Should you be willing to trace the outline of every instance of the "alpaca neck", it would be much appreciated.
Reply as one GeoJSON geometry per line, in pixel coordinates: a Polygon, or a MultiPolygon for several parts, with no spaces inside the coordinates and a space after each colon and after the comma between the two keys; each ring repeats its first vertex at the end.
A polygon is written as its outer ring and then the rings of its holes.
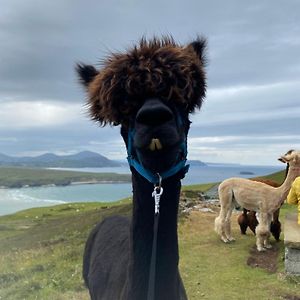
{"type": "Polygon", "coordinates": [[[280,194],[280,197],[278,198],[280,206],[285,199],[286,199],[292,184],[296,177],[300,175],[300,168],[298,167],[289,167],[286,177],[284,181],[281,186],[277,188],[277,190],[280,194]]]}
{"type": "MultiPolygon", "coordinates": [[[[152,198],[153,186],[133,170],[132,183],[133,181],[133,214],[131,232],[131,262],[130,271],[131,281],[129,289],[129,299],[146,299],[147,297],[149,274],[153,235],[154,211],[154,199],[152,198]]],[[[181,184],[178,176],[174,176],[162,182],[164,191],[160,203],[160,213],[158,234],[157,241],[157,256],[155,290],[155,299],[179,299],[178,291],[179,281],[178,263],[179,259],[178,249],[177,226],[177,215],[181,184]]]]}

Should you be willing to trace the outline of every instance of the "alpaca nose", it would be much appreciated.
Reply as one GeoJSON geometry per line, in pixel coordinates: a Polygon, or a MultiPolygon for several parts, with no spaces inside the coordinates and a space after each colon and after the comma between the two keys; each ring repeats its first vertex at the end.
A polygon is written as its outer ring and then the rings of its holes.
{"type": "Polygon", "coordinates": [[[156,126],[162,125],[163,124],[173,119],[173,114],[172,110],[161,101],[157,99],[148,99],[139,110],[137,113],[136,117],[136,121],[145,125],[156,126]]]}

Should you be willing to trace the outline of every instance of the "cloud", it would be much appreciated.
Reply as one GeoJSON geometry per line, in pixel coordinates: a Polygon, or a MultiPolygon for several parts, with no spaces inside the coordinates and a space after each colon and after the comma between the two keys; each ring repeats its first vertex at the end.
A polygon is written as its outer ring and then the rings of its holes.
{"type": "Polygon", "coordinates": [[[126,156],[118,128],[100,128],[87,118],[84,106],[85,94],[78,82],[74,69],[75,62],[81,61],[99,66],[99,61],[112,51],[125,51],[143,35],[150,37],[154,34],[172,34],[174,38],[183,44],[192,40],[198,33],[208,37],[208,89],[207,98],[200,112],[192,116],[193,123],[189,134],[190,156],[197,158],[199,153],[204,160],[235,162],[259,160],[263,163],[273,163],[279,153],[299,144],[297,137],[300,111],[299,97],[300,93],[300,43],[299,2],[294,0],[285,3],[266,1],[244,3],[236,0],[220,1],[202,1],[192,0],[187,3],[182,1],[100,1],[91,0],[88,5],[83,1],[33,1],[5,0],[1,2],[0,19],[0,106],[0,151],[8,154],[52,152],[61,153],[90,149],[118,159],[126,156]]]}
{"type": "Polygon", "coordinates": [[[0,128],[10,130],[8,129],[26,130],[31,128],[56,127],[65,125],[71,123],[78,123],[82,122],[81,116],[83,115],[84,111],[83,107],[78,104],[62,104],[58,102],[48,101],[39,102],[39,101],[34,102],[24,101],[12,101],[7,103],[1,103],[0,120],[0,128]]]}
{"type": "Polygon", "coordinates": [[[207,98],[201,111],[191,117],[192,123],[190,136],[200,135],[201,136],[220,136],[224,135],[229,136],[254,135],[258,136],[262,134],[277,135],[297,135],[298,131],[298,121],[300,113],[300,103],[298,97],[300,93],[300,85],[298,81],[292,81],[290,82],[283,82],[263,85],[241,86],[232,86],[229,88],[219,88],[208,90],[207,98]]]}
{"type": "Polygon", "coordinates": [[[208,162],[237,162],[246,164],[250,162],[257,165],[281,165],[276,159],[291,149],[300,149],[300,134],[297,135],[274,135],[270,136],[266,135],[228,136],[193,137],[191,137],[188,142],[189,156],[190,159],[199,159],[208,162]]]}
{"type": "Polygon", "coordinates": [[[198,137],[190,138],[189,141],[190,144],[198,143],[211,144],[225,143],[232,142],[253,141],[275,142],[278,141],[295,141],[295,140],[300,142],[300,135],[286,135],[258,136],[241,136],[235,135],[237,136],[220,136],[202,137],[198,137]]]}
{"type": "Polygon", "coordinates": [[[1,142],[10,143],[14,143],[18,142],[18,139],[15,137],[0,137],[0,144],[1,142]]]}

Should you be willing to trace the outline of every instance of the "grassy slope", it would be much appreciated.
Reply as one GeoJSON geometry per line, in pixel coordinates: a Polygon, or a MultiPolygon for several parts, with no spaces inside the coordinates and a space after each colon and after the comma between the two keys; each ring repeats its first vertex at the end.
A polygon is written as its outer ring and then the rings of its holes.
{"type": "MultiPolygon", "coordinates": [[[[287,277],[284,273],[284,248],[283,241],[276,243],[272,238],[272,244],[279,247],[278,266],[277,272],[272,274],[262,269],[249,267],[246,262],[249,256],[249,251],[255,244],[255,236],[249,232],[246,236],[240,235],[238,226],[236,220],[236,215],[232,217],[233,234],[236,238],[236,242],[229,244],[222,243],[213,230],[213,225],[216,214],[210,213],[193,212],[189,219],[179,227],[179,231],[181,260],[180,262],[182,275],[190,300],[209,299],[300,299],[300,279],[295,277],[287,277]],[[295,298],[285,298],[292,295],[295,298]]],[[[285,213],[295,208],[284,206],[281,210],[281,221],[283,222],[285,213]]]]}
{"type": "Polygon", "coordinates": [[[20,187],[25,185],[36,186],[51,184],[61,185],[65,185],[74,182],[97,181],[117,181],[130,182],[131,176],[127,174],[103,173],[98,173],[76,172],[70,171],[52,170],[36,168],[24,168],[4,167],[0,167],[0,186],[15,187],[20,187]]]}
{"type": "Polygon", "coordinates": [[[16,214],[0,217],[0,299],[81,299],[88,299],[87,294],[82,282],[81,273],[81,261],[85,241],[91,228],[101,219],[112,214],[129,214],[131,205],[128,200],[110,205],[95,203],[85,203],[67,204],[45,208],[38,208],[26,210],[16,214]]]}
{"type": "Polygon", "coordinates": [[[182,191],[191,191],[204,192],[210,189],[215,185],[217,184],[215,183],[208,183],[206,184],[200,184],[184,186],[182,187],[182,191]]]}
{"type": "Polygon", "coordinates": [[[273,180],[279,183],[280,185],[284,180],[286,171],[285,170],[281,170],[283,171],[276,172],[266,176],[258,177],[256,178],[264,178],[273,180]]]}
{"type": "MultiPolygon", "coordinates": [[[[45,208],[37,208],[24,211],[8,216],[0,217],[0,299],[16,300],[21,299],[49,299],[53,300],[78,299],[82,300],[89,299],[87,292],[83,285],[81,275],[81,263],[84,244],[90,229],[101,219],[112,214],[130,214],[131,207],[129,199],[119,203],[112,204],[88,203],[67,204],[45,208]]],[[[194,212],[189,218],[181,219],[179,226],[180,249],[181,257],[180,267],[183,279],[190,299],[253,299],[283,299],[287,295],[292,295],[300,297],[299,282],[294,278],[285,278],[283,271],[283,263],[282,258],[284,254],[283,242],[279,242],[280,250],[280,255],[278,259],[279,268],[277,273],[270,274],[263,270],[250,268],[246,264],[250,249],[255,243],[254,235],[240,236],[236,221],[233,222],[233,231],[238,241],[229,245],[222,244],[213,231],[213,221],[216,214],[210,213],[194,212]]],[[[285,206],[282,210],[281,221],[287,210],[292,210],[296,208],[285,206]]],[[[208,185],[199,185],[197,189],[194,185],[193,190],[207,190],[208,185]]]]}

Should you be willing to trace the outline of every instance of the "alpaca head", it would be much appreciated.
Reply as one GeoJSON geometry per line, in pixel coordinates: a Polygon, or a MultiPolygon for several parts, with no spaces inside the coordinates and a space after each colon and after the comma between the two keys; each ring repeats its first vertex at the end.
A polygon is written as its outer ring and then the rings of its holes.
{"type": "Polygon", "coordinates": [[[113,53],[105,60],[103,66],[100,70],[96,70],[93,66],[80,64],[77,65],[77,71],[88,95],[88,105],[92,119],[103,125],[109,124],[114,125],[121,125],[121,133],[128,148],[128,132],[133,131],[133,145],[138,152],[136,155],[144,167],[154,172],[162,172],[174,164],[183,154],[181,145],[185,141],[189,128],[190,123],[188,117],[190,113],[201,107],[206,88],[205,79],[205,50],[206,42],[202,37],[185,46],[178,45],[171,37],[165,37],[161,39],[154,38],[150,40],[142,39],[138,45],[124,53],[113,53]]]}
{"type": "Polygon", "coordinates": [[[294,150],[289,150],[288,152],[279,158],[279,160],[285,163],[289,164],[290,167],[300,167],[300,151],[294,150]]]}

